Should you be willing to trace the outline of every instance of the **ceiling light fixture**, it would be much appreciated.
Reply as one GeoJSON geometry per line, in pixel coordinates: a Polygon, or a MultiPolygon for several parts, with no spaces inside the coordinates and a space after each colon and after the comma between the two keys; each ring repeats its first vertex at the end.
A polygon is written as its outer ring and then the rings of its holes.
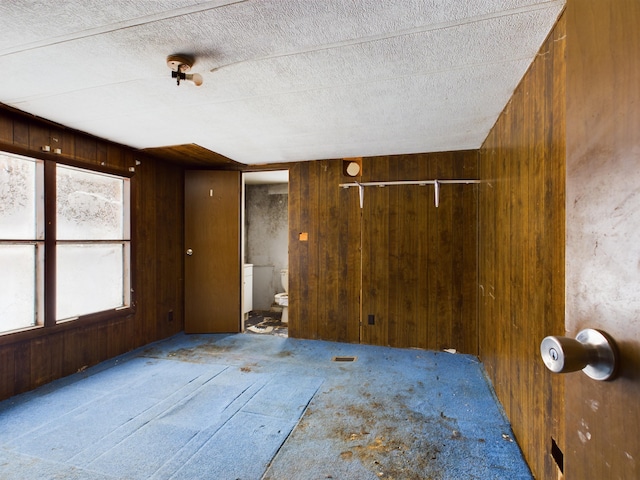
{"type": "Polygon", "coordinates": [[[181,80],[192,81],[197,86],[202,85],[203,81],[202,75],[195,73],[188,73],[195,62],[195,60],[191,56],[180,54],[176,54],[167,56],[167,65],[172,71],[171,77],[176,79],[176,82],[179,87],[181,80]]]}

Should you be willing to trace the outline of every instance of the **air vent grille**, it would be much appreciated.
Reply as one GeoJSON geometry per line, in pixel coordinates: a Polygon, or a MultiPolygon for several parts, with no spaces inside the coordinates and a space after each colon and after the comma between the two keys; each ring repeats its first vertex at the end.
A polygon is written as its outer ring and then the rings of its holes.
{"type": "Polygon", "coordinates": [[[337,362],[354,362],[358,359],[357,358],[356,356],[334,356],[332,359],[332,361],[337,362]]]}

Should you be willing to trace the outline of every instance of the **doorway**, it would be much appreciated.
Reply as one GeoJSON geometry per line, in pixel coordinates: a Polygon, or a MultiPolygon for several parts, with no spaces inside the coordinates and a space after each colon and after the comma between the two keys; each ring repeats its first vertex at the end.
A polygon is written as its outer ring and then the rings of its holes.
{"type": "Polygon", "coordinates": [[[288,328],[287,319],[288,315],[286,301],[280,296],[277,304],[275,296],[285,291],[282,285],[282,270],[288,271],[288,183],[289,179],[288,170],[248,172],[243,173],[242,190],[242,210],[243,214],[242,229],[243,291],[242,331],[248,333],[287,336],[288,328]]]}

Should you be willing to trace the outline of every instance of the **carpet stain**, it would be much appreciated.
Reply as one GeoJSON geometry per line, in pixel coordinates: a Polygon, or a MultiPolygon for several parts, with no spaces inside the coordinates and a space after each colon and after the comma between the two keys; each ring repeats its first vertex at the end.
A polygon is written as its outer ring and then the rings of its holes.
{"type": "Polygon", "coordinates": [[[156,358],[166,358],[191,363],[207,363],[207,358],[214,357],[229,353],[235,349],[235,344],[230,342],[223,345],[216,344],[214,339],[209,341],[201,342],[192,347],[183,347],[167,351],[154,347],[147,348],[143,350],[141,356],[156,358]]]}
{"type": "Polygon", "coordinates": [[[245,372],[252,372],[256,367],[260,367],[258,363],[250,363],[248,364],[243,365],[245,366],[240,367],[240,371],[245,372]]]}
{"type": "Polygon", "coordinates": [[[167,355],[168,358],[191,363],[206,363],[208,358],[218,356],[227,353],[233,349],[233,347],[227,345],[221,346],[213,344],[203,344],[190,348],[181,348],[170,351],[167,355]]]}
{"type": "MultiPolygon", "coordinates": [[[[438,480],[443,478],[444,467],[440,463],[439,455],[448,441],[460,441],[465,440],[457,427],[457,420],[446,416],[443,412],[437,416],[427,416],[408,407],[405,403],[406,395],[398,394],[392,397],[393,408],[385,402],[374,399],[370,392],[361,391],[357,403],[348,404],[336,409],[339,413],[333,417],[331,433],[335,441],[343,443],[345,447],[340,454],[340,459],[347,461],[358,461],[379,478],[403,480],[438,480]]],[[[306,420],[310,420],[314,412],[307,411],[306,420]]]]}
{"type": "Polygon", "coordinates": [[[341,452],[340,457],[341,459],[346,460],[351,460],[353,457],[353,452],[351,451],[343,451],[345,452],[341,452]]]}

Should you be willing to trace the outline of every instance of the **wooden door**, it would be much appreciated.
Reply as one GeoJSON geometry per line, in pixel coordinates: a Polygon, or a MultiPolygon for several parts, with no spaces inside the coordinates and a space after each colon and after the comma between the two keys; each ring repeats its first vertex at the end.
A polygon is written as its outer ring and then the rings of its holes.
{"type": "Polygon", "coordinates": [[[640,3],[636,0],[603,0],[588,3],[571,0],[567,2],[567,176],[566,334],[572,337],[583,328],[601,328],[617,341],[621,356],[619,376],[610,382],[593,381],[581,372],[566,374],[566,444],[564,473],[567,479],[640,479],[640,341],[640,28],[640,3]]]}
{"type": "Polygon", "coordinates": [[[240,332],[241,302],[240,231],[240,172],[230,171],[185,171],[185,333],[233,333],[240,332]]]}

